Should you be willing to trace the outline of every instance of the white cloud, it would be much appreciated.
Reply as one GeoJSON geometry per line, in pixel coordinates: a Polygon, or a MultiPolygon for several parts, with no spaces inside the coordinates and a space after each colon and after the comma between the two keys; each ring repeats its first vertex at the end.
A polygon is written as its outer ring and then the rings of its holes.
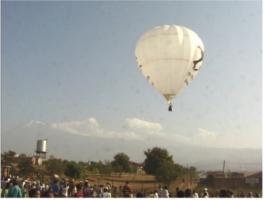
{"type": "Polygon", "coordinates": [[[197,131],[190,135],[179,134],[177,135],[173,135],[170,137],[170,141],[176,141],[180,144],[191,145],[207,147],[222,148],[251,148],[258,142],[253,139],[255,138],[251,138],[249,134],[233,133],[220,133],[202,128],[198,128],[197,131]]]}
{"type": "Polygon", "coordinates": [[[198,128],[198,132],[197,136],[201,138],[207,138],[205,139],[211,138],[215,138],[220,134],[215,133],[215,132],[200,128],[198,128]]]}
{"type": "Polygon", "coordinates": [[[207,129],[202,128],[198,128],[196,132],[189,137],[189,140],[190,144],[196,145],[200,145],[210,147],[217,147],[217,142],[219,142],[219,139],[221,135],[215,132],[207,130],[207,129]]]}
{"type": "Polygon", "coordinates": [[[251,148],[259,142],[248,134],[232,133],[218,133],[214,131],[208,130],[204,128],[197,128],[195,132],[190,135],[180,134],[173,134],[168,132],[164,132],[161,124],[156,122],[152,122],[144,120],[137,118],[129,118],[125,119],[124,124],[125,129],[122,131],[110,130],[106,128],[101,126],[99,122],[94,118],[92,117],[87,119],[76,121],[70,121],[51,123],[43,123],[45,122],[31,120],[31,121],[25,125],[30,128],[48,128],[66,133],[97,138],[119,139],[132,140],[146,140],[151,137],[151,141],[162,142],[167,144],[171,144],[173,143],[178,144],[200,146],[207,147],[230,148],[251,148]]]}
{"type": "Polygon", "coordinates": [[[125,120],[127,129],[133,132],[139,136],[143,139],[147,137],[160,136],[164,136],[164,133],[160,131],[163,129],[161,124],[148,121],[143,120],[138,118],[128,118],[125,120]]]}
{"type": "Polygon", "coordinates": [[[76,121],[64,122],[54,123],[50,124],[50,127],[54,129],[55,129],[69,133],[74,134],[86,136],[90,136],[98,134],[99,136],[102,131],[96,119],[94,118],[90,118],[80,121],[76,121]]]}
{"type": "Polygon", "coordinates": [[[32,127],[41,125],[44,126],[46,125],[44,122],[32,120],[26,124],[26,127],[32,127]]]}
{"type": "Polygon", "coordinates": [[[64,122],[54,123],[50,124],[50,127],[53,129],[59,130],[67,133],[85,136],[95,137],[102,138],[106,138],[136,140],[142,140],[152,135],[160,135],[161,125],[157,123],[150,122],[135,118],[130,119],[126,119],[126,125],[128,126],[128,130],[121,132],[114,131],[112,130],[108,130],[101,127],[97,120],[94,118],[88,118],[88,119],[77,121],[64,122]]]}
{"type": "Polygon", "coordinates": [[[130,129],[137,130],[142,130],[146,131],[157,132],[161,131],[162,127],[161,124],[147,121],[136,118],[127,118],[126,121],[127,125],[130,129]]]}

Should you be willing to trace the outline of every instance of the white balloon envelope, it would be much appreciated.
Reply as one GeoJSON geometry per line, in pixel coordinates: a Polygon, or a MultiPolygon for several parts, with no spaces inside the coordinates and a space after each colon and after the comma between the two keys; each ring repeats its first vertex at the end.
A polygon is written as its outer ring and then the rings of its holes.
{"type": "Polygon", "coordinates": [[[169,104],[169,111],[172,111],[171,101],[181,90],[183,88],[190,83],[197,74],[202,64],[204,53],[204,46],[202,41],[196,33],[188,28],[182,26],[172,25],[164,25],[162,26],[158,26],[149,31],[145,32],[138,41],[136,46],[135,53],[137,59],[138,67],[150,84],[162,94],[169,104]]]}

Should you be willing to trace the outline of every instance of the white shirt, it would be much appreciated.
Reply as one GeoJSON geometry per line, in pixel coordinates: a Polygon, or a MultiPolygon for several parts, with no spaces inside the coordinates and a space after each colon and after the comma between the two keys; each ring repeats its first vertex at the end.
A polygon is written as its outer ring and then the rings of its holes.
{"type": "Polygon", "coordinates": [[[109,192],[104,192],[103,194],[103,198],[111,198],[111,193],[109,192]]]}
{"type": "Polygon", "coordinates": [[[193,195],[193,198],[199,198],[199,196],[197,192],[196,191],[193,195]]]}
{"type": "Polygon", "coordinates": [[[62,190],[62,195],[66,197],[68,197],[68,193],[69,187],[68,184],[65,188],[63,185],[62,190]]]}

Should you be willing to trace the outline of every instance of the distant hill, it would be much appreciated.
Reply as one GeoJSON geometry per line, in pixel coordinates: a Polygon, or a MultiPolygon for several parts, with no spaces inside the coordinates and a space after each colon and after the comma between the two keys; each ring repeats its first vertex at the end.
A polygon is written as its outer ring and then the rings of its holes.
{"type": "Polygon", "coordinates": [[[174,158],[184,165],[191,165],[195,167],[200,170],[222,170],[223,164],[224,159],[225,161],[225,170],[238,171],[257,171],[262,169],[262,162],[261,164],[262,156],[262,149],[229,149],[197,147],[191,147],[189,148],[175,148],[174,150],[175,154],[174,158]]]}

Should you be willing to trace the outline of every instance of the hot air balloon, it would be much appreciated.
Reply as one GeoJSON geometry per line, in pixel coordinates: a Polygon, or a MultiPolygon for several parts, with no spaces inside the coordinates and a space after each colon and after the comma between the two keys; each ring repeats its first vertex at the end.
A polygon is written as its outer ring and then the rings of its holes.
{"type": "Polygon", "coordinates": [[[202,64],[204,53],[204,46],[202,41],[196,33],[188,28],[176,25],[164,25],[162,26],[158,26],[144,33],[137,42],[135,51],[138,67],[150,84],[161,93],[169,104],[169,111],[172,111],[172,99],[187,85],[192,81],[197,74],[202,64]]]}

